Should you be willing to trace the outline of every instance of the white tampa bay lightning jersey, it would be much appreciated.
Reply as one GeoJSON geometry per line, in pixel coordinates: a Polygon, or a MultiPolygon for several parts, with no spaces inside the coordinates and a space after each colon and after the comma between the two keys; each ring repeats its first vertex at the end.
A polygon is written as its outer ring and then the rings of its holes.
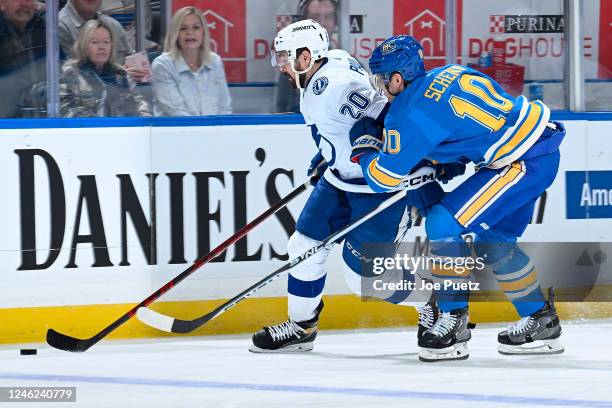
{"type": "Polygon", "coordinates": [[[377,118],[387,103],[386,97],[372,86],[367,73],[359,63],[344,50],[330,50],[326,61],[311,78],[305,89],[301,91],[300,108],[306,123],[310,127],[313,137],[329,166],[324,176],[331,184],[346,191],[372,193],[371,189],[365,184],[360,183],[363,174],[360,166],[350,160],[351,150],[349,131],[357,120],[365,116],[377,118]]]}

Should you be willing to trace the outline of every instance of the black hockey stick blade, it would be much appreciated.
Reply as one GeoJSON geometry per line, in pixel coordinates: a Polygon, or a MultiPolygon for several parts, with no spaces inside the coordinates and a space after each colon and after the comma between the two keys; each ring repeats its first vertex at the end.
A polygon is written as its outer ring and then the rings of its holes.
{"type": "Polygon", "coordinates": [[[172,325],[172,332],[175,333],[185,334],[193,331],[215,317],[215,313],[212,312],[191,321],[187,320],[175,319],[172,325]]]}
{"type": "Polygon", "coordinates": [[[48,329],[46,337],[47,343],[53,347],[64,351],[75,352],[83,352],[90,348],[96,342],[92,339],[80,339],[70,336],[58,332],[53,329],[48,329]]]}

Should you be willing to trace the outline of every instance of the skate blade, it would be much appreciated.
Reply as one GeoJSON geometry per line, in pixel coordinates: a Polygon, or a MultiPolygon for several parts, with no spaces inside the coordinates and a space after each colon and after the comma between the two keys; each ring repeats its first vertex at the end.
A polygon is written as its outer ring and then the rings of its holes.
{"type": "Polygon", "coordinates": [[[286,354],[307,352],[313,350],[313,342],[304,343],[296,344],[281,348],[272,350],[268,349],[263,349],[253,345],[249,346],[249,351],[255,353],[281,354],[286,354]]]}
{"type": "Polygon", "coordinates": [[[468,359],[469,355],[469,350],[467,346],[467,342],[461,342],[447,348],[441,349],[421,348],[419,352],[419,360],[423,362],[435,362],[444,361],[463,360],[468,359]]]}
{"type": "Polygon", "coordinates": [[[552,340],[538,340],[533,342],[515,346],[502,344],[499,345],[498,352],[503,355],[537,355],[556,354],[560,354],[564,352],[564,346],[557,338],[552,340]]]}

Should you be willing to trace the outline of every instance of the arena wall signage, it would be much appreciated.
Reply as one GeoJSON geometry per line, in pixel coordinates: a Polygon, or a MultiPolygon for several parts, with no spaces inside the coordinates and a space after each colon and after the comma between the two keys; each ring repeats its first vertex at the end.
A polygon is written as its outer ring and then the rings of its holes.
{"type": "MultiPolygon", "coordinates": [[[[185,269],[194,260],[218,244],[305,180],[306,167],[315,151],[308,129],[303,125],[244,125],[222,126],[30,129],[0,130],[0,166],[4,176],[0,240],[0,311],[21,308],[24,319],[55,318],[58,313],[43,313],[42,307],[70,307],[78,305],[107,305],[110,311],[140,300],[185,269]]],[[[610,191],[612,154],[606,149],[612,129],[611,122],[565,121],[569,133],[561,148],[561,164],[557,180],[536,203],[533,220],[523,240],[531,242],[607,242],[612,240],[612,218],[601,190],[610,191]],[[577,212],[588,177],[591,210],[596,204],[603,212],[596,217],[577,212]]],[[[286,258],[286,243],[307,196],[306,192],[222,255],[163,297],[162,302],[180,301],[180,305],[226,299],[277,268],[286,258]]],[[[351,308],[356,306],[345,283],[337,246],[331,256],[325,294],[341,296],[351,308]]],[[[282,313],[286,281],[280,279],[255,296],[279,301],[275,309],[282,313]]],[[[404,240],[426,242],[422,219],[416,221],[404,240]]],[[[22,326],[23,336],[14,339],[32,339],[28,326],[22,326]]],[[[110,313],[98,308],[101,323],[110,313]]],[[[454,188],[454,180],[445,189],[454,188]]]]}
{"type": "MultiPolygon", "coordinates": [[[[561,2],[536,2],[529,0],[519,0],[511,2],[493,2],[486,0],[457,0],[459,52],[459,63],[476,62],[483,51],[489,51],[495,38],[505,40],[508,62],[526,67],[526,80],[562,79],[563,56],[565,47],[562,37],[564,22],[561,2]]],[[[269,52],[273,38],[280,29],[298,19],[297,0],[243,0],[228,2],[209,0],[182,0],[173,2],[173,10],[188,5],[195,5],[204,11],[208,20],[213,49],[224,59],[227,76],[230,82],[257,82],[276,81],[276,74],[269,63],[269,52]]],[[[349,1],[349,39],[342,44],[347,50],[365,64],[376,46],[393,34],[411,34],[423,43],[428,67],[443,65],[446,59],[445,35],[446,31],[444,0],[395,0],[382,2],[349,1]]],[[[586,78],[606,79],[612,77],[612,52],[608,46],[612,35],[612,8],[606,0],[584,2],[584,29],[584,57],[586,78]]],[[[337,47],[337,33],[332,33],[332,44],[337,47]]]]}

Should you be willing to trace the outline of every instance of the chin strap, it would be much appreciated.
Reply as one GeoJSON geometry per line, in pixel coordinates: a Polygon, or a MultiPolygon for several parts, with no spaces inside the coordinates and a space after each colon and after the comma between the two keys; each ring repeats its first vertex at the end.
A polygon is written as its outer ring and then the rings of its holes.
{"type": "Polygon", "coordinates": [[[295,67],[295,61],[291,64],[291,68],[295,75],[295,81],[298,89],[302,91],[302,75],[306,74],[314,65],[314,59],[311,58],[309,65],[306,69],[301,71],[297,71],[295,67]]]}

